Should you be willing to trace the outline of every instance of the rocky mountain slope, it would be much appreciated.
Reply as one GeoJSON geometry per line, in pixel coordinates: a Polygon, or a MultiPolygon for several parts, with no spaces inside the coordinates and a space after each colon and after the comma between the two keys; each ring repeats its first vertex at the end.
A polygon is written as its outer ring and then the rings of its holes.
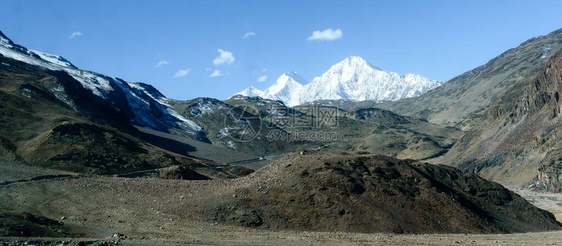
{"type": "Polygon", "coordinates": [[[498,99],[500,95],[507,91],[524,78],[531,74],[536,69],[545,65],[552,55],[562,48],[562,28],[545,36],[533,38],[491,60],[486,64],[456,77],[439,87],[417,98],[405,99],[394,102],[385,102],[376,106],[404,115],[422,117],[433,123],[441,125],[455,126],[464,130],[468,130],[476,125],[488,107],[498,99]]]}
{"type": "Polygon", "coordinates": [[[31,165],[82,173],[117,174],[175,166],[181,166],[188,174],[193,169],[200,169],[202,173],[211,177],[235,177],[235,174],[229,174],[215,168],[228,166],[210,161],[202,160],[186,156],[187,152],[178,154],[155,146],[130,124],[130,119],[110,103],[94,95],[65,73],[45,69],[0,56],[0,162],[13,161],[26,163],[31,165]],[[59,99],[55,93],[66,96],[65,99],[73,102],[73,108],[65,101],[59,99]]]}
{"type": "Polygon", "coordinates": [[[362,101],[369,100],[378,102],[388,100],[392,101],[404,98],[416,97],[428,91],[441,85],[442,83],[438,81],[428,79],[419,75],[409,74],[402,76],[392,72],[388,73],[370,64],[361,58],[356,56],[351,56],[333,66],[321,76],[315,78],[309,83],[295,72],[286,73],[279,77],[277,81],[270,87],[261,93],[257,90],[249,88],[237,94],[249,96],[259,96],[266,99],[279,100],[283,101],[287,106],[295,106],[319,100],[337,100],[362,101]]]}
{"type": "Polygon", "coordinates": [[[364,151],[402,158],[424,159],[440,155],[447,151],[462,134],[459,130],[451,127],[441,127],[413,117],[403,117],[386,110],[371,108],[359,110],[346,111],[331,107],[310,105],[312,106],[287,107],[282,102],[256,97],[246,97],[238,95],[223,102],[215,99],[201,98],[188,101],[176,101],[172,103],[178,112],[201,126],[209,141],[216,145],[254,154],[268,158],[274,159],[300,149],[327,149],[353,151],[364,151]],[[255,134],[248,134],[247,126],[251,126],[255,134]],[[233,122],[229,122],[233,115],[239,117],[233,122]],[[242,141],[240,137],[245,135],[252,136],[242,141]]]}
{"type": "Polygon", "coordinates": [[[561,154],[562,146],[559,140],[562,126],[560,94],[562,93],[562,51],[552,56],[546,65],[535,71],[506,92],[485,112],[482,122],[460,139],[449,153],[443,158],[444,162],[453,164],[463,170],[479,174],[484,177],[506,184],[541,186],[556,191],[562,191],[561,154]]]}

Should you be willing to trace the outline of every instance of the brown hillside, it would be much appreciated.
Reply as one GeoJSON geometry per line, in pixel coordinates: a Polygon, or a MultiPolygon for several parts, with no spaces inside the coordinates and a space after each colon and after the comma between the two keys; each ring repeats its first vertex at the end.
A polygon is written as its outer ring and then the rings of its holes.
{"type": "Polygon", "coordinates": [[[249,176],[234,180],[234,184],[227,190],[223,190],[220,199],[208,198],[205,211],[208,217],[225,223],[283,229],[297,229],[329,231],[382,232],[407,233],[489,233],[534,231],[559,229],[560,225],[551,214],[536,208],[522,198],[498,184],[490,182],[471,174],[464,174],[454,168],[433,165],[375,155],[357,155],[322,152],[302,152],[280,159],[249,176]]]}

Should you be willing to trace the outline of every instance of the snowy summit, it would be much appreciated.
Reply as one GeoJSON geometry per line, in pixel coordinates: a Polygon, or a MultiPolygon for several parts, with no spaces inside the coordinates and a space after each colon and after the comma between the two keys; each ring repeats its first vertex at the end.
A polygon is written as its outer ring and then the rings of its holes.
{"type": "Polygon", "coordinates": [[[253,96],[259,96],[267,99],[280,100],[289,106],[294,106],[318,100],[342,100],[361,101],[365,100],[382,101],[392,101],[406,98],[419,96],[428,91],[441,85],[442,82],[429,79],[419,75],[410,74],[402,75],[391,72],[386,72],[357,56],[352,56],[332,66],[329,70],[319,77],[315,78],[309,83],[295,72],[285,73],[270,87],[261,93],[256,89],[252,87],[245,90],[236,95],[247,95],[250,89],[254,92],[253,96]]]}

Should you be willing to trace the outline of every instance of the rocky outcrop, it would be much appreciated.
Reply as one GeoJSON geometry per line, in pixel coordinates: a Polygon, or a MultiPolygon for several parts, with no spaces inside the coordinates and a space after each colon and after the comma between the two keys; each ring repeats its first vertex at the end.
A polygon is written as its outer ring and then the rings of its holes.
{"type": "Polygon", "coordinates": [[[482,115],[501,114],[506,111],[492,112],[486,110],[504,93],[511,91],[513,86],[534,73],[536,69],[542,68],[554,54],[562,48],[562,28],[547,35],[530,39],[513,49],[508,50],[499,56],[491,60],[486,64],[453,78],[439,87],[417,98],[400,100],[395,102],[386,102],[376,106],[390,110],[401,115],[422,117],[433,123],[461,128],[463,130],[469,130],[479,124],[482,115]]]}

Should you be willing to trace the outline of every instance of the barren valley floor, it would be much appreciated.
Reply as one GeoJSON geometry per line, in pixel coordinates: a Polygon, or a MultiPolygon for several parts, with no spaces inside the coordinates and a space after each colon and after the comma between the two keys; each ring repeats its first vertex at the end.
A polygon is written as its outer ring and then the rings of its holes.
{"type": "MultiPolygon", "coordinates": [[[[513,234],[433,234],[411,235],[402,234],[326,232],[292,231],[277,231],[225,225],[197,220],[198,214],[182,214],[173,211],[174,204],[182,198],[173,194],[184,192],[187,196],[196,195],[189,192],[190,189],[197,190],[213,181],[176,181],[143,178],[137,179],[130,179],[111,177],[95,177],[77,176],[73,178],[56,176],[57,173],[47,173],[53,177],[36,181],[26,178],[20,182],[12,182],[17,179],[3,176],[1,180],[5,183],[0,186],[0,203],[3,209],[8,208],[25,210],[62,221],[71,228],[73,233],[83,233],[87,238],[0,238],[0,245],[19,245],[25,243],[39,245],[58,245],[62,242],[75,244],[79,242],[117,242],[122,245],[454,245],[556,245],[562,243],[562,231],[513,234]],[[156,191],[146,192],[137,189],[148,186],[155,187],[156,191]],[[115,195],[112,190],[116,188],[121,190],[126,188],[130,191],[115,195]],[[152,196],[158,194],[169,200],[161,200],[152,196]],[[178,184],[183,182],[191,182],[188,186],[178,184]],[[112,236],[118,233],[124,235],[120,238],[112,236]]],[[[561,220],[562,202],[562,195],[511,188],[536,205],[552,212],[561,220]]],[[[34,170],[30,177],[41,174],[40,170],[34,170]]],[[[14,164],[10,168],[18,168],[14,164]]]]}

